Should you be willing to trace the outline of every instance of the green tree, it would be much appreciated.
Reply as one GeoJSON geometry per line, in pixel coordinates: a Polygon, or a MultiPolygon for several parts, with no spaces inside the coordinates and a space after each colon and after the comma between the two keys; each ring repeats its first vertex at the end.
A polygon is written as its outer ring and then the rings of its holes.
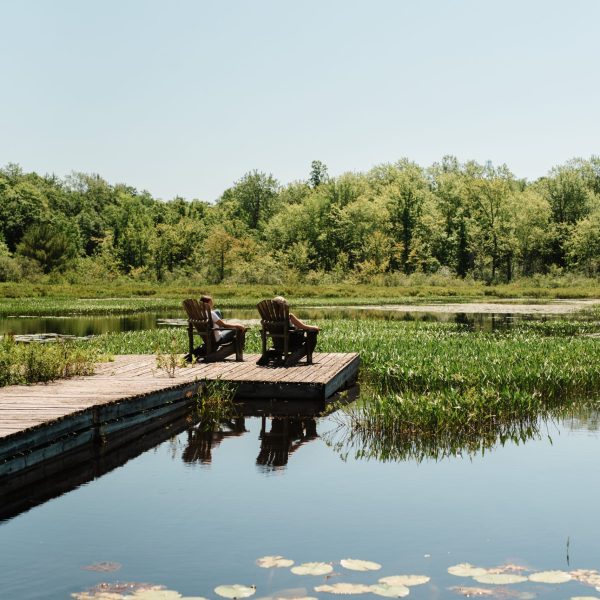
{"type": "Polygon", "coordinates": [[[251,229],[255,230],[264,225],[275,213],[278,207],[279,183],[272,176],[255,170],[245,175],[230,188],[224,192],[220,202],[228,208],[234,218],[239,218],[251,229]]]}
{"type": "Polygon", "coordinates": [[[318,160],[313,160],[311,164],[311,169],[309,178],[309,182],[312,187],[315,188],[328,180],[328,170],[326,165],[322,162],[318,160]]]}

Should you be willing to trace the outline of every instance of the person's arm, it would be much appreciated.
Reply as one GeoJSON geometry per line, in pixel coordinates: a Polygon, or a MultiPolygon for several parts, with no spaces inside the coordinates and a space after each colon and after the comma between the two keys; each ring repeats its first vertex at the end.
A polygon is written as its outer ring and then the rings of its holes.
{"type": "Polygon", "coordinates": [[[222,328],[237,329],[243,331],[245,331],[245,326],[241,324],[229,323],[221,319],[217,319],[219,320],[214,321],[218,327],[222,328]]]}
{"type": "Polygon", "coordinates": [[[289,317],[290,321],[296,328],[308,331],[320,331],[319,327],[306,324],[300,320],[294,315],[291,313],[289,313],[289,317]]]}

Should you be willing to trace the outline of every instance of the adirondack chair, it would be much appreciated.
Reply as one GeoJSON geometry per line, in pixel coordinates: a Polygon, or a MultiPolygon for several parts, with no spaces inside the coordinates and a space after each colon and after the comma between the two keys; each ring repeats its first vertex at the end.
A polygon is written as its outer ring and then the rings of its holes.
{"type": "Polygon", "coordinates": [[[263,300],[257,306],[261,319],[261,325],[262,355],[257,364],[265,365],[271,362],[285,366],[292,366],[305,356],[308,364],[312,364],[312,351],[316,343],[317,332],[293,328],[290,324],[289,315],[289,308],[286,304],[275,302],[271,300],[263,300]],[[268,348],[268,337],[272,342],[272,347],[268,348]]]}
{"type": "Polygon", "coordinates": [[[237,361],[243,361],[243,353],[245,341],[245,332],[232,328],[221,328],[221,330],[235,330],[236,334],[234,340],[221,344],[215,338],[215,331],[210,306],[194,299],[188,299],[183,302],[188,318],[188,330],[189,352],[185,357],[188,362],[192,362],[193,357],[202,358],[206,362],[214,362],[222,360],[235,353],[237,361]],[[200,335],[204,345],[194,348],[194,334],[200,335]]]}

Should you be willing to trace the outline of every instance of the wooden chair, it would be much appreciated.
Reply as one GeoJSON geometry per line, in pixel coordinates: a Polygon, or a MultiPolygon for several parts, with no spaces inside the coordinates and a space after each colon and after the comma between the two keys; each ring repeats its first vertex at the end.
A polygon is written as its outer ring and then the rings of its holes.
{"type": "Polygon", "coordinates": [[[285,366],[292,366],[305,356],[308,364],[312,364],[312,351],[316,344],[317,331],[308,331],[291,327],[289,319],[289,308],[286,304],[275,302],[271,300],[263,300],[257,306],[261,319],[261,325],[262,355],[257,364],[265,365],[271,362],[281,363],[285,366]],[[267,338],[272,339],[272,348],[267,348],[267,338]]]}
{"type": "Polygon", "coordinates": [[[194,299],[186,299],[183,303],[188,319],[188,329],[189,351],[185,358],[188,362],[192,362],[194,356],[202,359],[206,362],[214,362],[222,360],[235,353],[237,361],[243,361],[243,353],[245,342],[245,332],[231,327],[220,328],[221,331],[228,330],[234,330],[236,334],[234,339],[224,343],[220,343],[215,338],[215,331],[211,311],[209,304],[200,302],[194,299]],[[204,344],[194,348],[194,334],[200,335],[204,344]]]}

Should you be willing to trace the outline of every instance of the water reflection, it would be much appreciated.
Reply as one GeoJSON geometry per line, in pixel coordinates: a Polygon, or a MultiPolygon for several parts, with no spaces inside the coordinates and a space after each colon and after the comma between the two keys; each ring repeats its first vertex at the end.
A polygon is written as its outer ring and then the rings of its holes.
{"type": "Polygon", "coordinates": [[[418,463],[428,460],[437,462],[452,457],[472,457],[484,454],[507,444],[522,445],[529,441],[547,439],[551,444],[553,436],[559,431],[561,425],[571,431],[587,430],[597,432],[599,427],[600,414],[597,410],[583,409],[577,414],[570,414],[563,410],[527,419],[506,422],[480,429],[475,433],[471,431],[441,431],[429,434],[420,433],[412,435],[404,431],[382,427],[375,430],[361,425],[352,412],[340,411],[332,416],[333,427],[321,436],[327,445],[334,449],[344,461],[351,457],[358,460],[374,460],[382,462],[413,461],[418,463]]]}
{"type": "Polygon", "coordinates": [[[273,417],[270,423],[270,430],[267,432],[267,419],[264,415],[261,422],[260,441],[261,439],[260,450],[256,460],[257,464],[266,468],[277,469],[287,465],[289,456],[295,452],[300,446],[317,438],[317,424],[314,417],[301,418],[297,417],[273,417]]]}
{"type": "MultiPolygon", "coordinates": [[[[81,337],[113,332],[148,330],[166,326],[184,326],[183,314],[177,310],[168,312],[149,312],[121,315],[55,317],[57,316],[39,317],[15,316],[0,318],[0,335],[9,333],[19,335],[51,333],[81,337]]],[[[491,331],[507,329],[524,320],[546,321],[547,317],[542,315],[510,314],[435,313],[421,312],[400,312],[375,309],[360,309],[349,307],[323,308],[300,308],[296,311],[301,319],[314,320],[323,320],[343,318],[359,320],[394,320],[455,323],[474,331],[491,331]]],[[[241,320],[250,324],[258,322],[258,312],[253,309],[227,309],[226,318],[241,320]]]]}
{"type": "Polygon", "coordinates": [[[220,445],[223,440],[230,437],[238,437],[247,432],[244,417],[238,417],[231,420],[223,421],[208,429],[202,424],[187,430],[187,444],[182,455],[182,460],[189,464],[197,463],[205,465],[212,463],[212,450],[220,445]]]}

